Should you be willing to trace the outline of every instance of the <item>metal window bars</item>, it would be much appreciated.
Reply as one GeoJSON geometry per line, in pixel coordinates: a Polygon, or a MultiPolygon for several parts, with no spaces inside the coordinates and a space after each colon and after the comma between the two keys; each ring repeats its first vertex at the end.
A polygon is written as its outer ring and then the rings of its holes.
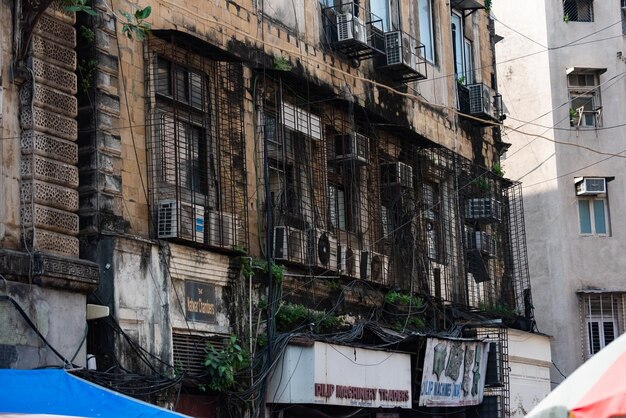
{"type": "Polygon", "coordinates": [[[153,219],[154,235],[158,238],[177,240],[191,245],[226,250],[247,246],[247,211],[243,111],[243,69],[241,63],[216,60],[214,51],[199,42],[185,42],[172,32],[152,37],[146,50],[147,92],[148,167],[151,211],[153,219]]]}

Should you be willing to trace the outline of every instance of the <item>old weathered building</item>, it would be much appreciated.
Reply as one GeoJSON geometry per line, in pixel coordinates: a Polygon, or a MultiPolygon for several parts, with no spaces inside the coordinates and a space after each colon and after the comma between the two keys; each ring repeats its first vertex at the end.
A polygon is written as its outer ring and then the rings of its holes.
{"type": "MultiPolygon", "coordinates": [[[[97,1],[74,18],[65,5],[6,1],[2,10],[15,19],[15,30],[2,32],[4,108],[0,186],[4,197],[0,217],[0,274],[6,277],[6,294],[25,309],[41,333],[68,363],[85,364],[87,353],[96,359],[98,370],[84,373],[94,381],[200,416],[215,416],[220,406],[286,417],[323,412],[330,416],[363,408],[360,416],[375,416],[374,406],[401,417],[434,413],[445,404],[447,415],[506,416],[508,408],[507,326],[532,330],[532,304],[526,259],[520,184],[503,178],[499,168],[501,111],[494,66],[493,23],[483,3],[472,0],[382,0],[340,1],[228,0],[192,1],[162,0],[148,4],[97,1]],[[204,366],[207,342],[229,353],[228,336],[234,334],[255,359],[238,373],[236,385],[219,385],[204,366]],[[298,347],[339,374],[336,381],[299,381],[310,393],[302,398],[283,396],[298,390],[281,378],[288,359],[298,362],[298,347]],[[363,364],[340,366],[342,351],[370,360],[392,358],[379,384],[358,380],[363,364]],[[439,340],[436,364],[443,365],[450,347],[447,390],[429,391],[422,369],[435,353],[429,347],[439,340]],[[143,41],[140,23],[149,4],[151,33],[143,41]],[[476,360],[473,388],[470,384],[471,361],[460,370],[463,355],[476,360]],[[86,315],[88,301],[94,311],[109,307],[110,316],[86,315]],[[451,399],[425,401],[427,394],[451,399]],[[394,381],[401,368],[404,381],[394,381]]],[[[23,339],[0,333],[5,367],[40,367],[53,361],[33,357],[44,346],[11,305],[2,304],[23,339]]]]}

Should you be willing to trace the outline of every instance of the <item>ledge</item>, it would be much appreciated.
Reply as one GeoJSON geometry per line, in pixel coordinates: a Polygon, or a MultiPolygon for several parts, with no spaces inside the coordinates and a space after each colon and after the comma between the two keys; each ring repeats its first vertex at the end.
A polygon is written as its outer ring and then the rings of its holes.
{"type": "MultiPolygon", "coordinates": [[[[88,294],[95,290],[99,283],[100,272],[98,264],[85,260],[75,259],[38,252],[33,252],[32,257],[32,282],[37,285],[73,291],[79,293],[88,294]]],[[[29,283],[29,254],[24,252],[4,249],[0,249],[0,272],[6,279],[29,283]]]]}

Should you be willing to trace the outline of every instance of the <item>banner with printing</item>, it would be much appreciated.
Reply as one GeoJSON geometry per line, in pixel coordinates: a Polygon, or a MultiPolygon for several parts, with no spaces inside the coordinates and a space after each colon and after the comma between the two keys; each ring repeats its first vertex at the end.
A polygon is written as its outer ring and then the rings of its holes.
{"type": "Polygon", "coordinates": [[[489,348],[489,343],[475,341],[455,340],[447,340],[435,338],[429,338],[427,342],[419,400],[419,406],[438,407],[444,407],[477,405],[482,402],[489,348]]]}

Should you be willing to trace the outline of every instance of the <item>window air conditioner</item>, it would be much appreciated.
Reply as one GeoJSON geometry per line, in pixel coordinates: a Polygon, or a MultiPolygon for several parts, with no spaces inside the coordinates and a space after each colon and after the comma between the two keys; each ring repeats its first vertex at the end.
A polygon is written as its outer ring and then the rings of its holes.
{"type": "Polygon", "coordinates": [[[237,227],[237,219],[235,215],[228,213],[214,211],[208,212],[208,228],[209,244],[214,246],[221,247],[230,248],[235,246],[237,239],[236,235],[237,227]]]}
{"type": "Polygon", "coordinates": [[[371,281],[382,284],[386,284],[389,266],[389,260],[387,256],[375,252],[367,251],[363,251],[361,254],[360,265],[361,263],[361,279],[371,281]]]}
{"type": "Polygon", "coordinates": [[[387,65],[392,66],[403,65],[417,71],[417,57],[416,52],[417,44],[416,40],[412,38],[407,34],[400,31],[394,31],[385,33],[385,49],[387,60],[387,65]]]}
{"type": "Polygon", "coordinates": [[[337,270],[337,240],[326,231],[314,229],[309,232],[308,249],[308,265],[319,267],[334,271],[337,270]]]}
{"type": "Polygon", "coordinates": [[[335,138],[335,156],[333,160],[335,162],[354,162],[358,164],[367,164],[368,160],[368,138],[358,133],[347,134],[337,135],[335,138]]]}
{"type": "Polygon", "coordinates": [[[304,232],[296,228],[285,226],[278,226],[274,228],[274,235],[273,239],[274,245],[274,258],[276,260],[287,261],[295,263],[304,264],[305,258],[305,249],[304,232]]]}
{"type": "Polygon", "coordinates": [[[365,23],[359,18],[350,13],[345,13],[337,15],[337,30],[338,42],[341,42],[355,40],[363,43],[367,43],[367,35],[365,23]]]}
{"type": "Polygon", "coordinates": [[[163,200],[158,202],[157,225],[157,230],[158,238],[176,238],[203,243],[205,238],[205,222],[204,218],[205,212],[204,207],[175,200],[163,200]]]}
{"type": "Polygon", "coordinates": [[[371,260],[370,264],[371,268],[371,280],[377,283],[382,284],[386,284],[388,276],[389,262],[388,256],[380,254],[375,253],[371,253],[371,260]]]}
{"type": "Polygon", "coordinates": [[[497,242],[490,235],[483,231],[467,231],[467,241],[468,249],[473,250],[477,250],[486,255],[494,257],[497,255],[497,242]]]}
{"type": "Polygon", "coordinates": [[[495,93],[490,87],[483,83],[479,83],[475,84],[466,85],[469,93],[469,113],[479,115],[483,114],[493,118],[495,118],[495,114],[494,99],[495,93]]]}
{"type": "Polygon", "coordinates": [[[487,197],[485,198],[471,198],[466,201],[466,211],[465,215],[467,219],[477,220],[491,222],[500,221],[502,217],[502,204],[494,198],[487,197]]]}
{"type": "Polygon", "coordinates": [[[345,245],[339,245],[338,247],[337,260],[338,270],[340,274],[354,278],[358,278],[360,274],[360,252],[352,249],[345,245]]]}
{"type": "Polygon", "coordinates": [[[413,170],[410,165],[400,162],[395,162],[391,163],[387,163],[381,164],[381,185],[384,187],[389,187],[398,186],[411,189],[413,186],[413,170]]]}
{"type": "Polygon", "coordinates": [[[580,196],[589,195],[606,194],[606,178],[584,178],[576,182],[576,194],[580,196]]]}

